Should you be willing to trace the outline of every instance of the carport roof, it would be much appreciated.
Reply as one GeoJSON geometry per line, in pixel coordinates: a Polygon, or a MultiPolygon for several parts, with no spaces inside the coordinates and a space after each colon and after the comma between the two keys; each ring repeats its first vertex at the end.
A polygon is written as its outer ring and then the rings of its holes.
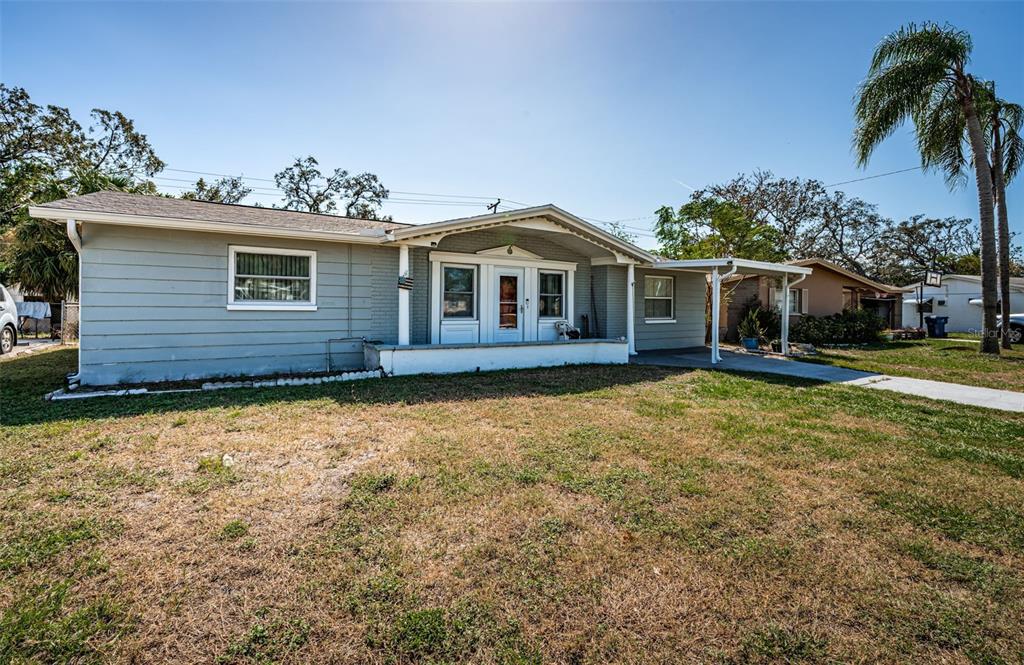
{"type": "Polygon", "coordinates": [[[660,261],[655,263],[654,268],[681,270],[695,272],[709,272],[715,269],[731,270],[735,268],[737,274],[754,275],[808,275],[812,273],[812,268],[784,263],[776,263],[729,257],[720,258],[660,261]]]}

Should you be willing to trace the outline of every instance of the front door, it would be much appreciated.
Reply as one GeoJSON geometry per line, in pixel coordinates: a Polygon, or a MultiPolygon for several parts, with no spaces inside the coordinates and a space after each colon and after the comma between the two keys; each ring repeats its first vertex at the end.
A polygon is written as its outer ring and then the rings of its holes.
{"type": "Polygon", "coordinates": [[[524,278],[524,270],[520,268],[496,268],[494,296],[497,301],[495,310],[496,314],[494,337],[494,342],[515,342],[523,340],[524,322],[525,315],[523,282],[524,278]]]}

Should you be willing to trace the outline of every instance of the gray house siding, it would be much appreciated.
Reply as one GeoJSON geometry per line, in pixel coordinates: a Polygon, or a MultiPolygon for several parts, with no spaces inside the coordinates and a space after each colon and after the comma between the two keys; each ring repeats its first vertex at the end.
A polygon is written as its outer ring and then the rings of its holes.
{"type": "Polygon", "coordinates": [[[634,322],[637,351],[646,350],[703,346],[705,337],[706,278],[701,274],[689,273],[651,269],[636,269],[635,274],[635,315],[634,322]],[[658,275],[674,277],[674,323],[644,323],[644,279],[645,275],[658,275]]]}
{"type": "Polygon", "coordinates": [[[596,315],[599,327],[599,332],[601,337],[613,339],[626,336],[626,283],[627,271],[624,266],[609,266],[593,266],[593,281],[596,309],[596,315]]]}
{"type": "MultiPolygon", "coordinates": [[[[208,233],[120,227],[89,223],[83,229],[80,343],[82,382],[94,385],[240,375],[326,370],[328,339],[366,337],[392,343],[397,341],[397,249],[380,247],[208,233]],[[227,310],[228,248],[229,244],[312,250],[317,252],[317,311],[231,311],[227,310]]],[[[333,367],[354,366],[361,363],[361,348],[351,342],[331,343],[333,367]]]]}
{"type": "Polygon", "coordinates": [[[430,290],[430,269],[428,257],[430,250],[426,248],[413,248],[410,252],[410,266],[414,281],[414,286],[410,298],[410,344],[430,344],[430,316],[429,312],[430,290]]]}
{"type": "Polygon", "coordinates": [[[553,240],[532,235],[524,235],[509,229],[476,231],[450,235],[441,240],[436,248],[414,248],[411,252],[410,263],[414,280],[414,287],[411,297],[410,313],[411,323],[410,341],[414,344],[430,343],[431,316],[430,307],[430,272],[429,251],[457,252],[470,254],[483,250],[513,244],[548,260],[576,263],[574,303],[574,325],[580,327],[583,314],[594,320],[590,305],[590,291],[591,259],[559,244],[553,240]]]}

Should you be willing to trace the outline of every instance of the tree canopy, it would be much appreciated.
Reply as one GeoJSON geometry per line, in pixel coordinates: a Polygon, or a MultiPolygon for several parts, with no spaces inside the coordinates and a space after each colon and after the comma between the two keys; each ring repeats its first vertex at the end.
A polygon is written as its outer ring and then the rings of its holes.
{"type": "Polygon", "coordinates": [[[695,193],[690,201],[680,206],[677,211],[666,205],[658,209],[655,233],[659,243],[659,252],[670,258],[679,259],[726,256],[759,260],[774,261],[784,258],[779,231],[770,224],[759,222],[747,216],[740,205],[710,196],[695,193]]]}
{"type": "Polygon", "coordinates": [[[391,216],[383,217],[379,215],[380,209],[389,192],[380,182],[377,176],[371,173],[351,174],[347,171],[339,168],[326,175],[320,171],[318,160],[311,156],[298,158],[291,165],[274,175],[275,182],[284,193],[284,203],[282,207],[286,209],[328,214],[336,213],[340,208],[342,216],[358,218],[389,221],[391,216]]]}
{"type": "MultiPolygon", "coordinates": [[[[136,129],[135,122],[117,110],[93,109],[86,127],[77,121],[67,108],[34,103],[25,89],[0,84],[0,239],[0,282],[19,283],[27,290],[57,301],[77,292],[77,254],[61,226],[28,218],[28,206],[99,191],[117,191],[162,196],[152,178],[166,168],[145,134],[136,129]]],[[[339,168],[325,178],[313,157],[302,158],[276,175],[278,184],[284,191],[283,208],[340,214],[376,220],[388,192],[373,173],[350,174],[339,168]]],[[[180,194],[182,199],[238,204],[253,191],[242,178],[229,176],[210,181],[200,177],[192,188],[180,194]]]]}
{"type": "Polygon", "coordinates": [[[5,240],[0,255],[0,280],[15,282],[52,300],[59,300],[77,291],[77,255],[62,229],[53,224],[29,219],[27,206],[102,190],[118,190],[156,195],[156,187],[148,179],[164,167],[145,135],[138,131],[132,121],[121,112],[93,109],[89,126],[85,128],[72,117],[68,109],[51,105],[44,107],[32,102],[26,90],[0,84],[0,232],[5,240]]]}
{"type": "MultiPolygon", "coordinates": [[[[875,205],[836,189],[827,187],[819,180],[779,177],[767,170],[757,170],[750,174],[741,174],[728,182],[709,185],[693,195],[692,200],[711,197],[738,205],[745,217],[775,229],[783,259],[792,259],[816,257],[826,259],[852,271],[886,283],[900,285],[919,280],[925,270],[934,269],[946,272],[980,272],[980,240],[977,222],[970,219],[934,218],[918,215],[898,222],[880,214],[875,205]]],[[[1009,265],[1012,275],[1024,274],[1020,246],[1011,249],[1009,265]]],[[[672,246],[661,251],[677,251],[672,246]]]]}
{"type": "Polygon", "coordinates": [[[240,202],[253,191],[251,187],[246,186],[240,177],[223,177],[210,183],[206,182],[204,178],[199,178],[193,189],[180,194],[180,199],[193,200],[231,204],[235,204],[240,202]]]}

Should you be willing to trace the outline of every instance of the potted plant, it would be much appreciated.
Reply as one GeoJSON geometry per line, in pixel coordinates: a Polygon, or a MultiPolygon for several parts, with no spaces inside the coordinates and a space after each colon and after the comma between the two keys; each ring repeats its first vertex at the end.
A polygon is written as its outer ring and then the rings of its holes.
{"type": "Polygon", "coordinates": [[[758,349],[760,340],[764,338],[766,333],[764,328],[759,321],[759,308],[752,308],[738,326],[738,331],[741,341],[742,346],[747,350],[754,351],[758,349]]]}

